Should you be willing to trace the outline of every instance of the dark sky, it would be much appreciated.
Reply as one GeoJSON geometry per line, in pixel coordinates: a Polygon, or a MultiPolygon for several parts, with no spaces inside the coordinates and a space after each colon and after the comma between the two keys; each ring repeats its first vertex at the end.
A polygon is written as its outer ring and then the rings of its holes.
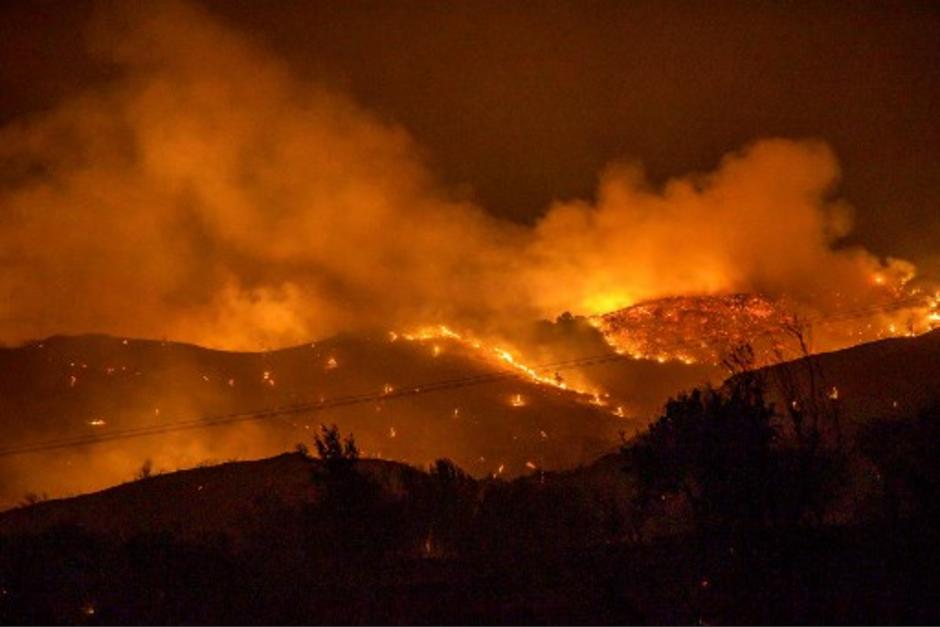
{"type": "MultiPolygon", "coordinates": [[[[206,3],[213,12],[278,51],[298,73],[342,87],[370,109],[405,126],[427,150],[429,164],[446,183],[462,186],[493,213],[525,221],[535,217],[555,198],[590,197],[602,166],[614,159],[639,159],[654,180],[695,170],[711,170],[722,155],[762,136],[819,137],[833,145],[844,170],[841,192],[857,209],[855,239],[878,253],[906,256],[931,266],[940,250],[940,115],[940,5],[900,3],[681,2],[328,2],[216,0],[206,3]]],[[[83,52],[82,25],[93,7],[84,0],[5,2],[0,9],[0,122],[51,106],[65,95],[107,78],[108,69],[91,61],[83,52]]]]}

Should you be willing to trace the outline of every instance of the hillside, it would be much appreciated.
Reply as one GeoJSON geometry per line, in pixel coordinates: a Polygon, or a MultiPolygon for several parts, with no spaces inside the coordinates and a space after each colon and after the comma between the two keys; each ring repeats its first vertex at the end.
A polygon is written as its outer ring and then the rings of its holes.
{"type": "Polygon", "coordinates": [[[809,372],[815,372],[820,393],[831,399],[838,407],[840,417],[847,428],[874,419],[910,416],[940,402],[940,329],[915,337],[885,339],[837,351],[815,355],[805,359],[769,367],[761,370],[772,390],[772,397],[778,402],[789,402],[780,388],[782,381],[793,380],[803,389],[809,389],[809,372]]]}
{"type": "MultiPolygon", "coordinates": [[[[70,498],[52,500],[0,512],[0,536],[38,532],[58,526],[76,526],[92,532],[121,537],[166,532],[183,539],[197,539],[212,535],[224,535],[237,540],[271,521],[281,509],[293,510],[317,501],[317,490],[311,476],[323,463],[296,453],[290,453],[260,460],[226,463],[168,473],[130,482],[100,491],[70,498]]],[[[540,474],[538,480],[543,485],[547,482],[556,489],[592,493],[595,501],[626,497],[626,488],[620,463],[615,456],[606,456],[589,465],[569,471],[540,474]]],[[[398,497],[420,495],[428,476],[413,468],[396,462],[365,459],[357,462],[357,470],[378,482],[386,494],[398,497]]],[[[482,489],[493,480],[484,480],[477,485],[482,489]]],[[[497,480],[493,485],[506,484],[497,480]]]]}
{"type": "MultiPolygon", "coordinates": [[[[264,505],[297,505],[311,498],[309,471],[317,462],[296,454],[285,454],[257,461],[226,463],[156,476],[88,495],[11,510],[0,516],[0,530],[40,528],[63,522],[106,531],[133,532],[170,530],[194,534],[216,532],[263,514],[264,505]]],[[[825,390],[837,387],[840,413],[847,428],[876,418],[907,417],[937,401],[940,390],[940,330],[917,337],[889,339],[808,358],[818,367],[825,390]]],[[[615,457],[600,457],[573,471],[546,475],[557,485],[593,491],[599,499],[623,493],[620,461],[615,457]]],[[[582,406],[572,400],[558,408],[557,391],[538,387],[532,403],[543,404],[542,418],[549,411],[570,412],[588,421],[594,406],[582,406]]],[[[402,474],[415,472],[406,465],[368,459],[359,463],[391,487],[402,474]]],[[[84,341],[112,349],[111,357],[136,344],[138,354],[167,355],[166,345],[138,342],[125,345],[114,339],[95,338],[84,341]]],[[[804,377],[809,365],[804,359],[763,370],[771,384],[787,374],[804,377]]],[[[284,367],[289,359],[304,359],[303,348],[269,354],[267,363],[284,367]]],[[[490,400],[493,409],[501,408],[498,393],[482,385],[472,390],[490,400]]],[[[173,350],[190,350],[190,369],[201,356],[216,356],[212,352],[177,345],[173,350]]],[[[331,353],[354,358],[353,344],[330,344],[331,353]]],[[[166,376],[179,376],[174,359],[155,368],[166,376]]],[[[570,429],[567,442],[576,441],[575,424],[562,422],[558,416],[557,423],[570,429]]],[[[369,442],[368,423],[360,422],[356,433],[369,442]]],[[[528,407],[510,408],[512,415],[525,417],[528,407]]],[[[232,358],[260,360],[260,356],[221,354],[232,358]]],[[[613,439],[597,445],[597,450],[614,447],[613,439]]],[[[559,457],[572,466],[579,462],[573,457],[559,457]]],[[[448,441],[443,439],[438,450],[447,451],[448,441]]],[[[542,439],[546,451],[553,439],[542,439]]],[[[487,446],[486,440],[476,440],[476,446],[487,446]]],[[[523,385],[517,381],[492,385],[523,385]]],[[[523,474],[533,474],[532,469],[522,469],[523,474]]],[[[432,394],[421,401],[435,401],[432,394]]],[[[52,342],[54,348],[66,342],[52,342]]],[[[240,364],[246,371],[251,364],[240,364]]]]}
{"type": "MultiPolygon", "coordinates": [[[[337,337],[304,346],[261,353],[237,353],[209,350],[185,344],[95,336],[57,337],[0,352],[0,421],[5,447],[70,437],[95,436],[142,426],[169,424],[182,420],[393,390],[402,387],[507,372],[506,365],[451,338],[413,341],[379,334],[337,337]]],[[[18,502],[28,492],[58,496],[98,489],[130,479],[148,458],[157,472],[189,467],[208,461],[262,458],[293,449],[297,442],[312,443],[312,433],[322,423],[337,423],[344,432],[352,432],[365,455],[423,465],[439,457],[449,457],[477,476],[522,474],[538,468],[564,468],[584,463],[616,445],[621,430],[631,431],[641,424],[613,414],[611,408],[594,405],[592,397],[512,376],[484,384],[455,387],[403,399],[376,399],[337,408],[101,444],[0,458],[0,507],[18,502]]]]}
{"type": "MultiPolygon", "coordinates": [[[[441,381],[457,381],[454,387],[406,398],[372,399],[342,407],[80,447],[0,458],[0,508],[12,506],[29,493],[57,496],[80,493],[129,480],[148,459],[157,472],[232,459],[256,459],[292,450],[297,442],[311,443],[312,432],[322,423],[337,423],[344,432],[352,432],[366,456],[398,460],[420,466],[447,456],[476,476],[514,476],[540,469],[563,469],[586,463],[616,445],[621,430],[630,433],[643,426],[668,396],[715,377],[712,369],[680,363],[628,359],[591,366],[582,373],[563,371],[567,379],[590,373],[592,385],[612,393],[607,406],[597,406],[593,397],[537,382],[481,350],[448,336],[411,340],[379,333],[370,335],[339,336],[313,344],[263,353],[232,353],[176,343],[95,336],[56,337],[16,348],[0,349],[0,421],[6,447],[70,437],[95,437],[134,428],[364,394],[441,381]],[[468,378],[509,372],[519,376],[465,386],[468,378]],[[622,402],[628,411],[622,418],[613,411],[622,402]]],[[[847,422],[909,414],[929,403],[940,386],[940,331],[916,337],[884,340],[810,358],[826,393],[837,392],[839,409],[847,422]]],[[[576,320],[542,324],[532,342],[545,348],[542,363],[551,355],[561,360],[604,350],[594,329],[576,320]]],[[[764,369],[772,385],[783,375],[805,377],[807,361],[797,361],[764,369]]]]}
{"type": "MultiPolygon", "coordinates": [[[[220,534],[236,541],[271,520],[280,508],[295,509],[317,500],[311,477],[320,462],[294,452],[256,461],[231,462],[168,473],[130,482],[101,491],[70,498],[50,500],[0,513],[0,535],[42,531],[59,525],[72,526],[116,537],[131,537],[138,534],[169,533],[178,538],[193,540],[220,534]]],[[[362,460],[358,465],[361,471],[377,479],[389,493],[401,493],[403,477],[412,478],[420,473],[405,465],[377,460],[362,460]]]]}

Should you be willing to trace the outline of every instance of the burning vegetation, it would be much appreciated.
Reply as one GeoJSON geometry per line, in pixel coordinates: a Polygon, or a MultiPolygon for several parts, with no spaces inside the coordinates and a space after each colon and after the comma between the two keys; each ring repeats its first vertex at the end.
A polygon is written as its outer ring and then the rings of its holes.
{"type": "Polygon", "coordinates": [[[927,332],[940,325],[940,296],[927,297],[920,290],[904,293],[899,289],[871,306],[824,314],[800,316],[796,306],[752,294],[739,294],[710,296],[673,296],[649,301],[589,319],[618,351],[638,359],[718,364],[737,347],[748,344],[755,352],[755,366],[766,365],[802,356],[804,352],[828,351],[888,337],[911,336],[927,332]]]}

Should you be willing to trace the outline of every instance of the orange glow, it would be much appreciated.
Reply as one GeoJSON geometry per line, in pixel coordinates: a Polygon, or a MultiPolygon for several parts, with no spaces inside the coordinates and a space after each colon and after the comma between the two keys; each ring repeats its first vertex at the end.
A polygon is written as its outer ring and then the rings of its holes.
{"type": "MultiPolygon", "coordinates": [[[[569,390],[581,395],[597,395],[595,390],[582,388],[572,389],[561,377],[556,374],[549,375],[525,363],[510,350],[502,346],[489,344],[470,334],[461,333],[445,325],[434,325],[417,328],[414,332],[400,333],[400,337],[410,341],[424,342],[434,340],[453,340],[465,348],[470,349],[487,359],[509,368],[535,383],[542,385],[548,385],[563,390],[569,390]]],[[[432,344],[432,354],[436,356],[442,351],[439,344],[432,344]]]]}
{"type": "MultiPolygon", "coordinates": [[[[95,428],[108,437],[140,418],[156,424],[200,415],[210,406],[223,413],[366,395],[370,436],[391,456],[424,436],[390,401],[414,385],[478,376],[496,392],[445,391],[419,407],[456,434],[468,434],[492,414],[510,416],[519,457],[492,451],[476,472],[510,469],[552,465],[548,453],[525,450],[524,443],[549,449],[577,436],[548,417],[549,399],[624,428],[647,417],[638,390],[661,393],[651,382],[708,373],[741,344],[754,347],[754,366],[888,337],[915,335],[940,327],[940,294],[911,262],[855,246],[850,207],[839,195],[840,162],[824,142],[758,137],[746,146],[716,144],[692,173],[655,163],[649,178],[626,145],[605,147],[587,186],[514,218],[447,183],[426,147],[387,111],[373,112],[352,96],[298,72],[253,36],[242,36],[207,13],[173,1],[134,8],[114,31],[92,29],[96,53],[113,65],[113,75],[1,129],[5,177],[0,192],[4,218],[0,234],[0,341],[3,345],[61,334],[100,333],[116,335],[110,355],[69,353],[48,376],[56,395],[82,409],[61,420],[85,438],[95,428]],[[252,352],[241,367],[215,368],[200,363],[132,398],[129,381],[141,371],[162,369],[160,359],[132,365],[147,343],[132,338],[165,338],[206,347],[252,352]],[[302,345],[302,365],[282,365],[274,349],[302,345]],[[601,354],[590,370],[564,362],[601,354]],[[83,405],[110,396],[127,407],[83,405]],[[803,347],[794,330],[812,329],[803,347]],[[615,375],[631,383],[615,391],[615,375]],[[624,364],[616,355],[650,362],[624,364]]],[[[233,428],[230,448],[208,444],[216,434],[150,441],[170,468],[210,451],[265,453],[270,422],[233,428]]],[[[96,460],[90,475],[146,458],[148,449],[127,447],[96,460]]],[[[310,426],[284,420],[276,426],[309,437],[310,426]]],[[[37,361],[51,360],[51,339],[37,361]]]]}

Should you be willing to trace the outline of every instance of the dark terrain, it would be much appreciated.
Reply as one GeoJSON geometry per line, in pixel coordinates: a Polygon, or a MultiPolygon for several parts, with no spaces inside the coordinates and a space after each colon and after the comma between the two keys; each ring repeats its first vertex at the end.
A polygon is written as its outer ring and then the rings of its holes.
{"type": "Polygon", "coordinates": [[[916,338],[884,341],[732,378],[720,391],[681,396],[664,408],[663,417],[616,452],[569,471],[534,471],[515,479],[476,479],[445,460],[428,468],[347,455],[340,444],[311,455],[299,452],[252,462],[236,462],[148,477],[97,493],[17,508],[0,515],[0,619],[5,623],[711,623],[930,623],[940,619],[939,527],[940,469],[935,453],[940,434],[937,387],[940,332],[916,338]]]}

